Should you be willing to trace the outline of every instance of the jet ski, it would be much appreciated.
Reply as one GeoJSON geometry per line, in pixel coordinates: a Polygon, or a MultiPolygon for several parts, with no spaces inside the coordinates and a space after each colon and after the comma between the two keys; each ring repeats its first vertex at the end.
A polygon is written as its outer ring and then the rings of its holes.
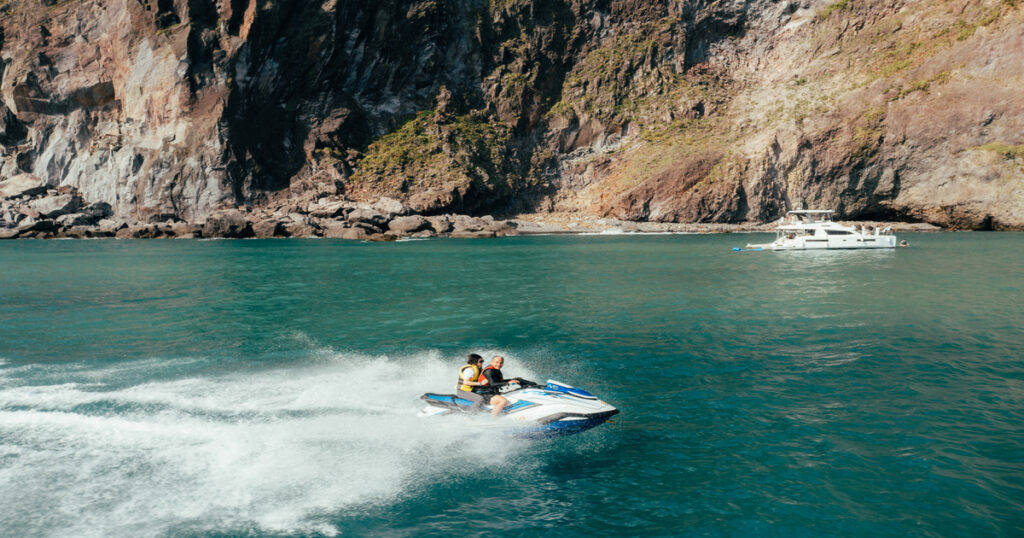
{"type": "MultiPolygon", "coordinates": [[[[578,433],[599,426],[620,411],[586,391],[554,380],[548,380],[544,386],[524,379],[519,386],[501,393],[509,402],[499,416],[500,424],[516,426],[513,430],[521,436],[534,437],[561,436],[578,433]]],[[[450,415],[490,414],[491,406],[485,404],[478,413],[470,410],[472,403],[453,394],[439,394],[427,393],[420,397],[428,404],[419,413],[419,417],[436,417],[450,415]]]]}

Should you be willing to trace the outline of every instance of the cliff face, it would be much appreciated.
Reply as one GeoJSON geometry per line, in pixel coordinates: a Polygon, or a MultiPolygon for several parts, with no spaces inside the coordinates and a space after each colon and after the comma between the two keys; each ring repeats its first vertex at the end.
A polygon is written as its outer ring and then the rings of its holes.
{"type": "Polygon", "coordinates": [[[395,197],[416,212],[571,211],[635,220],[709,222],[766,221],[793,207],[834,208],[847,218],[902,219],[966,228],[1024,228],[1024,10],[1015,0],[875,1],[427,0],[352,1],[160,0],[16,0],[1,6],[3,68],[0,89],[0,177],[32,173],[52,184],[76,187],[89,202],[109,202],[116,214],[141,220],[202,219],[221,206],[287,207],[325,199],[395,197]]]}

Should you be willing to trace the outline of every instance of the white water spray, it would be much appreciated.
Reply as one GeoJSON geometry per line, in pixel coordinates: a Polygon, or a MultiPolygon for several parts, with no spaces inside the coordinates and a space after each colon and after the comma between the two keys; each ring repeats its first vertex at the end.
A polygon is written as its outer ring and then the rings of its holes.
{"type": "Polygon", "coordinates": [[[469,475],[509,459],[517,444],[507,438],[477,435],[465,420],[432,421],[415,418],[421,392],[448,392],[453,388],[458,364],[435,353],[399,359],[378,358],[320,351],[313,365],[216,376],[202,376],[124,385],[117,378],[124,366],[89,371],[88,382],[37,384],[61,377],[39,366],[0,365],[0,519],[7,531],[23,535],[133,536],[205,532],[336,533],[330,517],[373,506],[392,504],[430,483],[469,475]]]}

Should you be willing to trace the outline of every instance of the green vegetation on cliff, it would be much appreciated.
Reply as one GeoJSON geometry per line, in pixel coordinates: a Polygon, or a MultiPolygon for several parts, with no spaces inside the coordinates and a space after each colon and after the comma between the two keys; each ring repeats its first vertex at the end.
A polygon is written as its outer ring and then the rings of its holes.
{"type": "Polygon", "coordinates": [[[1024,144],[1018,145],[1011,145],[1003,143],[990,143],[976,148],[978,149],[995,153],[1008,160],[1015,159],[1024,159],[1024,144]]]}
{"type": "Polygon", "coordinates": [[[667,17],[657,21],[641,25],[634,31],[609,38],[599,47],[582,56],[565,78],[560,101],[554,104],[549,111],[549,116],[563,116],[573,113],[595,117],[604,121],[628,121],[645,108],[640,101],[653,100],[670,93],[676,94],[685,83],[681,73],[676,72],[675,67],[659,61],[666,43],[671,41],[673,32],[679,32],[679,18],[667,17]]]}
{"type": "Polygon", "coordinates": [[[835,12],[845,10],[850,7],[851,0],[840,0],[831,4],[822,11],[819,17],[823,19],[827,18],[835,12]]]}
{"type": "Polygon", "coordinates": [[[348,179],[352,185],[384,194],[400,196],[432,189],[465,189],[475,187],[487,190],[504,190],[515,177],[509,147],[510,127],[479,112],[451,116],[428,110],[419,113],[393,132],[380,137],[369,146],[357,164],[357,171],[348,179]]]}

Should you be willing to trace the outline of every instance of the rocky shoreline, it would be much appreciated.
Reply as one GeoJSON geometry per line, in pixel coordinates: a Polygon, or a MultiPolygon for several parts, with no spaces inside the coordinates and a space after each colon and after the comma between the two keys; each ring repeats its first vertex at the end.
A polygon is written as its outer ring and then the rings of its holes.
{"type": "Polygon", "coordinates": [[[114,216],[110,205],[104,202],[88,203],[76,189],[66,186],[54,188],[31,174],[22,174],[0,183],[0,239],[113,238],[308,238],[317,237],[369,241],[390,241],[402,238],[424,238],[442,236],[461,238],[492,237],[515,234],[516,223],[487,216],[447,215],[425,216],[412,213],[396,199],[383,198],[372,204],[343,200],[322,199],[305,202],[294,201],[290,204],[273,210],[245,207],[219,209],[200,222],[188,222],[171,215],[153,215],[144,220],[114,216]]]}
{"type": "MultiPolygon", "coordinates": [[[[483,238],[519,235],[628,233],[708,233],[771,232],[775,223],[747,223],[739,224],[634,222],[569,213],[541,213],[518,215],[508,220],[455,214],[425,216],[413,213],[398,200],[385,197],[372,204],[347,200],[320,199],[269,209],[242,207],[217,210],[201,222],[187,222],[169,215],[153,215],[145,221],[114,216],[110,204],[103,202],[88,203],[76,189],[66,186],[53,188],[34,175],[24,174],[0,182],[0,239],[118,238],[123,239],[168,238],[332,238],[363,241],[391,241],[407,238],[451,237],[456,238],[483,238]]],[[[892,225],[895,231],[941,231],[939,227],[921,223],[862,222],[868,225],[881,226],[892,225]]]]}

